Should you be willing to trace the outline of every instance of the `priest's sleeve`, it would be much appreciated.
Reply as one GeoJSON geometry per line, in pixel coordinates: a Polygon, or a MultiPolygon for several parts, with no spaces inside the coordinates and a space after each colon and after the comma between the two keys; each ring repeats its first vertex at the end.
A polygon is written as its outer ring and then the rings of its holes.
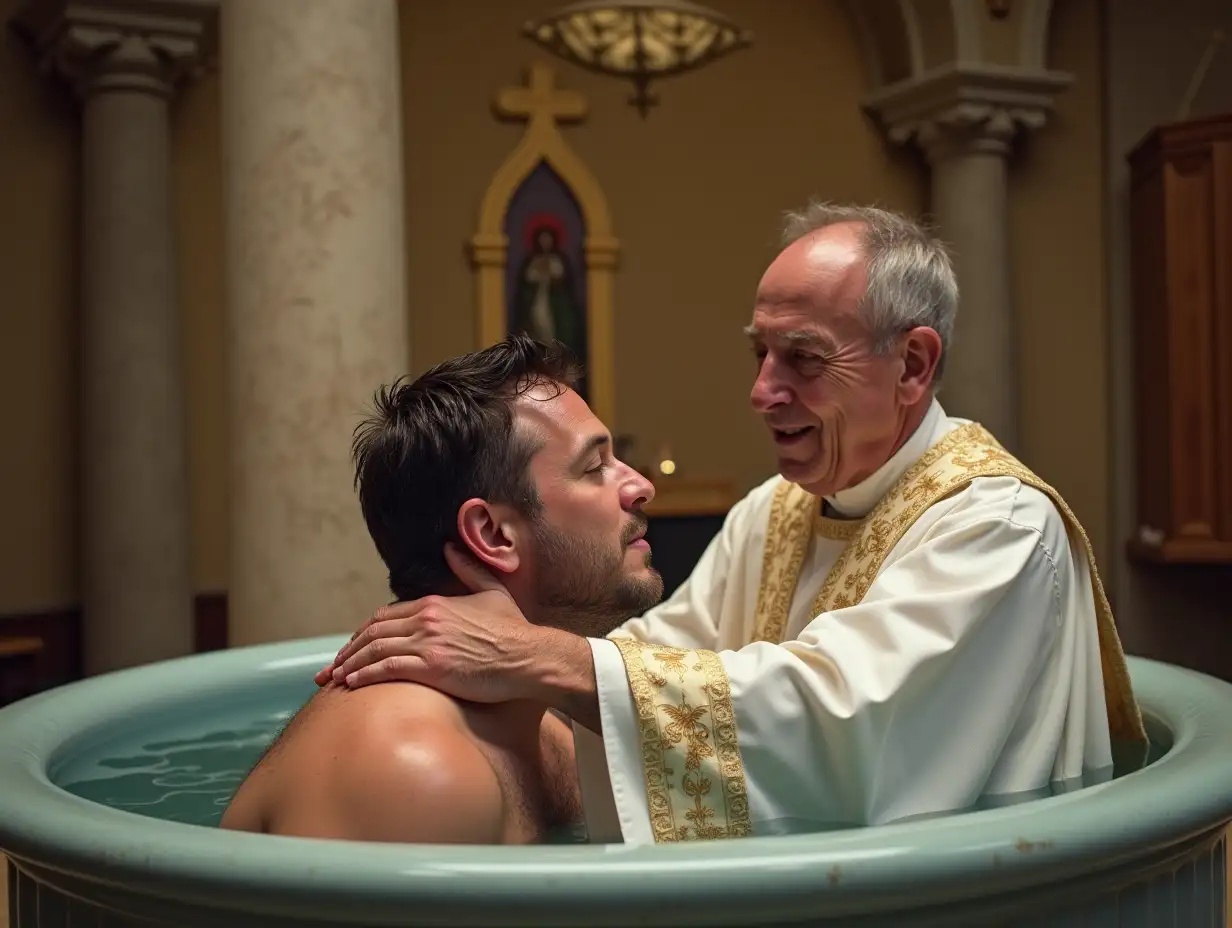
{"type": "Polygon", "coordinates": [[[967,513],[938,520],[925,541],[884,567],[860,603],[815,617],[799,637],[779,645],[760,641],[733,652],[661,646],[625,639],[593,643],[607,767],[625,842],[666,842],[881,823],[921,813],[970,807],[998,779],[1006,790],[1047,785],[1074,729],[1065,720],[1090,708],[1075,705],[1073,678],[1095,675],[1089,694],[1103,708],[1094,623],[1074,618],[1073,589],[1084,589],[1063,528],[1048,533],[1005,517],[967,513]],[[1004,776],[997,764],[1012,753],[1012,774],[1004,776]]]}
{"type": "Polygon", "coordinates": [[[743,551],[764,541],[768,504],[777,481],[771,479],[750,492],[730,510],[719,533],[710,542],[688,579],[662,604],[611,632],[610,640],[592,639],[590,643],[600,687],[600,715],[609,737],[605,739],[578,723],[574,724],[576,758],[590,839],[596,843],[619,842],[628,831],[620,822],[620,809],[645,808],[645,793],[640,776],[609,777],[609,770],[640,770],[637,717],[618,646],[613,641],[651,642],[666,646],[714,651],[718,645],[724,602],[744,567],[743,551]],[[610,749],[617,752],[614,761],[607,753],[610,749]]]}

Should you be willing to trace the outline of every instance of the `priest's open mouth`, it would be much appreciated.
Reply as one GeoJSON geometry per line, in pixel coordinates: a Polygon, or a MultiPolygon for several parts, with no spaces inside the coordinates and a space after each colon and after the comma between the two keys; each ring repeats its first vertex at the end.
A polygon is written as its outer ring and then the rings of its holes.
{"type": "Polygon", "coordinates": [[[791,445],[804,439],[816,431],[817,426],[799,426],[801,427],[783,428],[772,427],[771,430],[775,444],[786,445],[791,445]]]}

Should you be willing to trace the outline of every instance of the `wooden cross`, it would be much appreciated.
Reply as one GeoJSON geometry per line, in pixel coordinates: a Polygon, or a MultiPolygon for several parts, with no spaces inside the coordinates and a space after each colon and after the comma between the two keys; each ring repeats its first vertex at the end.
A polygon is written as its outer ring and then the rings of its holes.
{"type": "Polygon", "coordinates": [[[523,86],[503,88],[498,94],[494,105],[501,116],[528,121],[533,126],[538,123],[577,121],[586,115],[586,103],[582,95],[574,91],[558,90],[555,85],[555,73],[552,67],[544,62],[536,61],[528,68],[523,86]]]}

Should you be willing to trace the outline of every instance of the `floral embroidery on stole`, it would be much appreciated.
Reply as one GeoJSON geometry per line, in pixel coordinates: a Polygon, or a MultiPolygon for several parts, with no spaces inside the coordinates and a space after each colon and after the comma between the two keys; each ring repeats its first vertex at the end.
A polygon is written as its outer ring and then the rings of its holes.
{"type": "Polygon", "coordinates": [[[612,637],[624,661],[636,708],[642,758],[652,829],[657,844],[747,836],[751,831],[744,772],[726,672],[718,655],[709,651],[683,649],[645,643],[623,637],[612,637]]]}
{"type": "MultiPolygon", "coordinates": [[[[914,463],[858,526],[816,595],[811,612],[813,617],[860,602],[878,574],[886,556],[925,510],[978,477],[1010,476],[1047,494],[1065,518],[1071,539],[1080,538],[1089,564],[1095,601],[1108,718],[1113,741],[1146,744],[1147,738],[1138,704],[1135,699],[1119,637],[1099,575],[1088,536],[1060,494],[1011,456],[981,425],[970,423],[949,432],[914,463]]],[[[754,640],[781,643],[787,624],[789,611],[812,532],[821,520],[819,499],[786,480],[777,489],[771,507],[758,601],[754,640]]]]}

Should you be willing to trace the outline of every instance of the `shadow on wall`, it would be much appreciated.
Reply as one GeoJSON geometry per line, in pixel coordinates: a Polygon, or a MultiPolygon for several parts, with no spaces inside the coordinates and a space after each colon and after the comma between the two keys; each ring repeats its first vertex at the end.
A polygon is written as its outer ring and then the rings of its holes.
{"type": "Polygon", "coordinates": [[[1183,565],[1163,566],[1131,563],[1126,580],[1131,604],[1128,611],[1134,620],[1136,639],[1126,647],[1134,653],[1188,667],[1232,681],[1232,606],[1228,597],[1232,586],[1232,565],[1183,565]]]}

